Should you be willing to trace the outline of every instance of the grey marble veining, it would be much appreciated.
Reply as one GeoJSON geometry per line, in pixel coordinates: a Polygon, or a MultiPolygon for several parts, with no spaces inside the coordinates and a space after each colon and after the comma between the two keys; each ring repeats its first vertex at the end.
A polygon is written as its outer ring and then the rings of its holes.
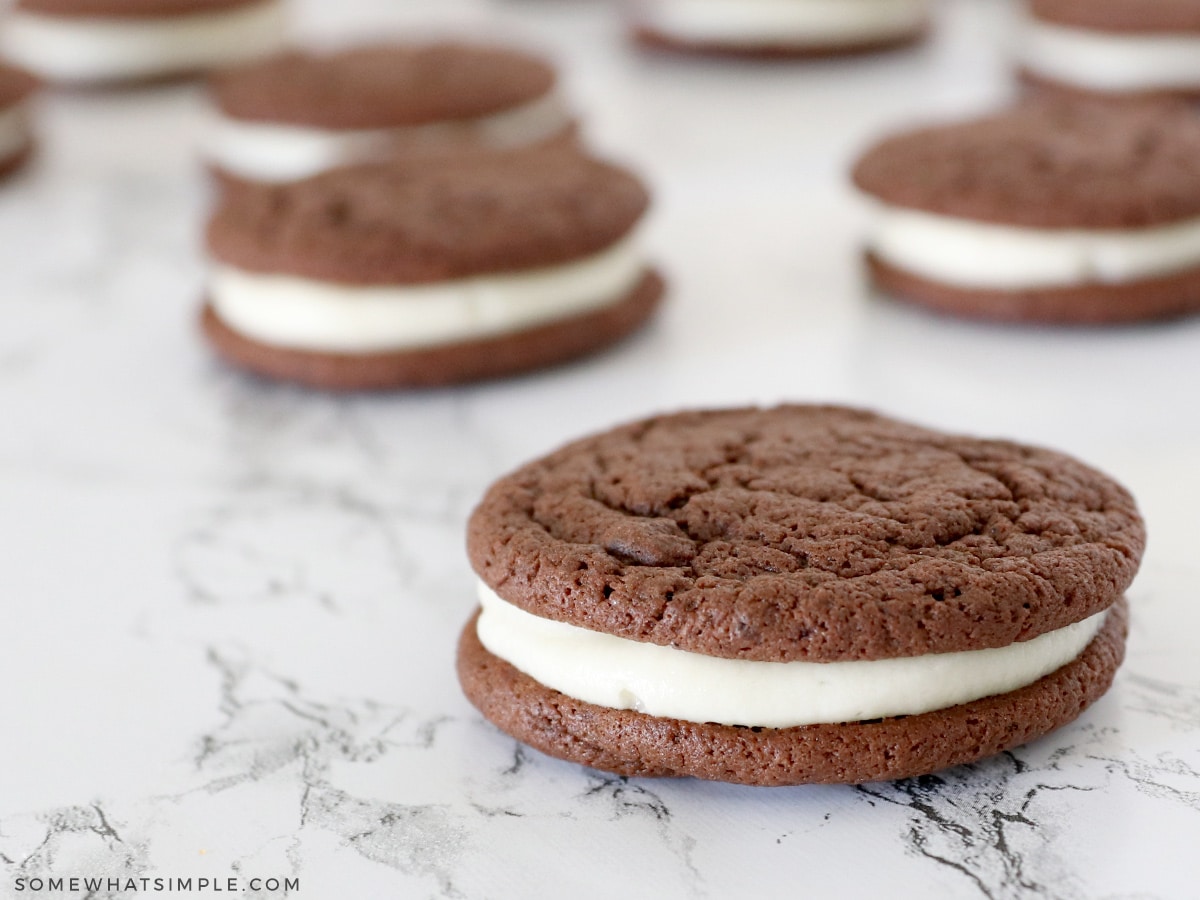
{"type": "Polygon", "coordinates": [[[916,54],[806,66],[752,67],[647,59],[628,51],[600,0],[418,3],[300,3],[299,27],[318,40],[431,21],[525,37],[556,55],[595,141],[644,170],[657,190],[646,239],[672,281],[671,305],[648,332],[599,359],[506,383],[409,395],[338,398],[252,381],[215,363],[193,326],[204,279],[198,238],[209,194],[192,152],[203,109],[196,88],[48,97],[39,119],[46,147],[37,167],[0,191],[0,473],[4,607],[0,643],[0,896],[15,895],[16,878],[42,875],[299,877],[299,898],[741,897],[1195,898],[1200,825],[1200,567],[1196,553],[1200,441],[1193,386],[1200,381],[1200,321],[1104,333],[997,329],[931,318],[868,298],[855,262],[862,214],[840,175],[849,154],[889,123],[982,107],[1008,90],[1001,48],[1011,17],[999,0],[948,0],[936,41],[916,54]],[[453,676],[454,641],[475,604],[462,527],[481,491],[502,471],[573,436],[654,410],[786,398],[856,402],[943,427],[1055,444],[1114,472],[1136,492],[1150,523],[1151,546],[1135,589],[1128,659],[1111,693],[1069,728],[989,761],[894,784],[776,789],[612,777],[544,757],[495,731],[462,699],[453,676]]]}

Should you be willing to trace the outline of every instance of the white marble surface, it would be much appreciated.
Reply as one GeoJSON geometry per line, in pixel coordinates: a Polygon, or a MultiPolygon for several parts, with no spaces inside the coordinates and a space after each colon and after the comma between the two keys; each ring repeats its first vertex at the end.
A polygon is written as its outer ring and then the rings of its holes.
{"type": "Polygon", "coordinates": [[[199,93],[186,86],[120,95],[72,94],[48,98],[40,115],[46,150],[36,167],[0,191],[0,585],[0,896],[83,896],[16,892],[17,878],[41,875],[299,876],[298,898],[761,897],[1195,898],[1200,825],[1200,511],[1199,321],[1104,332],[995,328],[940,320],[868,297],[854,259],[861,215],[841,178],[848,154],[888,123],[981,107],[1008,90],[1000,47],[1010,27],[1007,9],[989,0],[948,2],[937,39],[922,51],[873,60],[770,67],[644,59],[623,46],[605,4],[591,0],[308,1],[299,24],[309,35],[358,34],[432,20],[527,37],[556,55],[599,143],[642,167],[658,189],[650,239],[673,283],[670,307],[651,331],[598,360],[507,383],[405,396],[334,398],[253,382],[215,363],[192,327],[203,278],[197,240],[207,193],[190,151],[200,122],[199,93]],[[496,475],[568,438],[651,410],[787,398],[850,401],[951,429],[1026,439],[1070,450],[1120,476],[1141,499],[1152,542],[1135,588],[1129,657],[1112,692],[1071,727],[1008,755],[929,778],[875,786],[763,789],[608,777],[526,751],[487,725],[461,697],[453,675],[453,643],[475,600],[462,546],[463,523],[475,499],[496,475]]]}

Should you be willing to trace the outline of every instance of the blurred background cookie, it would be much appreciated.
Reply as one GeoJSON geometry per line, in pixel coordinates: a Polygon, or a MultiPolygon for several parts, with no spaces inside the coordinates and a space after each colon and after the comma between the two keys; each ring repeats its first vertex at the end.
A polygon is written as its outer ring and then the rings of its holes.
{"type": "Polygon", "coordinates": [[[1169,94],[1200,95],[1200,0],[1031,0],[1028,21],[1019,43],[1023,77],[1034,83],[1072,91],[1115,96],[1146,94],[1169,94]]]}
{"type": "Polygon", "coordinates": [[[511,148],[544,142],[568,133],[572,119],[558,90],[556,73],[548,63],[514,50],[457,43],[360,46],[331,53],[295,52],[220,73],[212,80],[212,97],[218,113],[206,144],[206,159],[221,174],[248,181],[277,182],[299,179],[339,165],[398,155],[440,155],[448,152],[511,148]]]}
{"type": "Polygon", "coordinates": [[[635,231],[649,202],[645,189],[632,174],[566,149],[554,148],[408,164],[386,163],[344,168],[280,187],[250,186],[228,193],[208,228],[208,247],[214,263],[202,326],[216,349],[234,363],[264,375],[330,389],[362,389],[464,382],[544,367],[603,348],[641,326],[657,307],[663,284],[647,265],[635,231]]]}
{"type": "Polygon", "coordinates": [[[983,119],[913,131],[887,139],[868,151],[852,171],[855,184],[875,201],[873,228],[867,238],[867,261],[875,283],[887,293],[945,312],[985,318],[1065,323],[1114,323],[1179,315],[1200,309],[1200,117],[1183,103],[1113,103],[1041,99],[983,119]]]}
{"type": "Polygon", "coordinates": [[[152,81],[196,73],[261,57],[280,48],[285,30],[285,0],[17,0],[1,31],[4,55],[48,81],[77,84],[152,81]]]}

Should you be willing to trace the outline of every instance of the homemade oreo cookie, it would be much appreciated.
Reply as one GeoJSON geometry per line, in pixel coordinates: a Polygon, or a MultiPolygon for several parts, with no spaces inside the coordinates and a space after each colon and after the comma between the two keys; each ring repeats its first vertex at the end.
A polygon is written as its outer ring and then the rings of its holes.
{"type": "Polygon", "coordinates": [[[243,180],[277,182],[300,179],[336,166],[399,155],[436,155],[465,150],[501,150],[537,144],[564,135],[571,129],[572,119],[557,88],[555,70],[538,59],[515,51],[491,47],[443,43],[436,44],[366,46],[325,54],[295,52],[221,73],[212,80],[212,95],[218,113],[206,145],[206,156],[218,173],[243,180]]]}
{"type": "Polygon", "coordinates": [[[202,326],[218,351],[233,362],[264,375],[331,389],[363,389],[457,383],[545,367],[604,348],[643,325],[658,305],[663,281],[647,266],[636,232],[649,198],[634,175],[567,149],[554,148],[405,164],[368,164],[334,170],[306,180],[277,186],[249,185],[227,193],[208,227],[208,245],[213,264],[202,326]]]}
{"type": "Polygon", "coordinates": [[[883,141],[865,154],[852,171],[856,186],[875,201],[873,226],[867,241],[867,262],[877,286],[897,296],[947,313],[988,318],[1063,323],[1115,323],[1180,315],[1200,309],[1200,116],[1183,103],[1111,103],[1040,98],[988,118],[909,132],[883,141]]]}
{"type": "Polygon", "coordinates": [[[1123,593],[1136,573],[1144,547],[1144,526],[1131,496],[1111,479],[1063,454],[1007,442],[948,435],[839,406],[784,406],[687,413],[651,418],[581,440],[521,468],[494,484],[470,518],[467,549],[480,582],[481,611],[467,625],[458,644],[458,675],[468,699],[500,729],[548,754],[624,775],[689,776],[758,785],[871,781],[907,777],[979,759],[1031,740],[1071,721],[1107,690],[1123,656],[1127,614],[1123,593]]]}
{"type": "Polygon", "coordinates": [[[38,85],[36,80],[25,72],[0,63],[0,178],[13,173],[28,159],[33,147],[32,129],[27,101],[38,85]]]}
{"type": "Polygon", "coordinates": [[[1031,0],[1026,27],[1018,44],[1023,78],[1029,81],[1070,91],[1110,96],[1174,94],[1200,97],[1200,0],[1031,0]]]}
{"type": "Polygon", "coordinates": [[[635,38],[645,46],[710,54],[746,56],[819,56],[857,53],[889,49],[918,41],[927,30],[931,7],[929,0],[633,0],[629,7],[635,38]]]}
{"type": "Polygon", "coordinates": [[[48,81],[81,84],[150,81],[196,73],[261,57],[279,49],[285,30],[285,0],[17,0],[0,29],[4,55],[48,81]]]}

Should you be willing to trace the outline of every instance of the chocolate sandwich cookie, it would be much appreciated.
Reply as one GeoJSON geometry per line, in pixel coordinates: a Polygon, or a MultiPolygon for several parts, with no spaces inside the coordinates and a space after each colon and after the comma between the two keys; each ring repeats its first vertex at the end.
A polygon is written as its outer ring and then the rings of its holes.
{"type": "Polygon", "coordinates": [[[539,59],[505,48],[442,43],[423,45],[381,45],[352,48],[333,53],[291,53],[223,72],[212,79],[212,95],[217,112],[205,150],[209,162],[219,173],[242,181],[279,182],[303,178],[336,166],[394,156],[435,155],[479,149],[507,149],[543,143],[569,133],[573,121],[557,88],[555,70],[539,59]]]}
{"type": "Polygon", "coordinates": [[[914,43],[926,33],[932,4],[927,0],[634,0],[630,5],[633,35],[647,47],[709,54],[757,57],[792,57],[840,55],[883,50],[914,43]]]}
{"type": "Polygon", "coordinates": [[[83,84],[151,81],[197,73],[250,60],[277,51],[283,40],[285,21],[285,0],[17,0],[0,31],[5,55],[49,82],[83,84]]]}
{"type": "Polygon", "coordinates": [[[30,95],[36,90],[37,82],[32,76],[16,68],[0,64],[0,178],[15,172],[28,158],[32,151],[33,139],[28,102],[30,95]]]}
{"type": "Polygon", "coordinates": [[[1106,691],[1123,656],[1127,614],[1123,593],[1136,573],[1144,547],[1144,527],[1131,495],[1108,477],[1065,455],[1009,442],[953,436],[839,406],[784,406],[685,413],[651,418],[581,440],[521,468],[494,484],[470,518],[467,549],[480,582],[481,609],[461,634],[457,669],[464,692],[488,719],[513,736],[551,755],[625,775],[688,776],[757,785],[872,781],[912,776],[996,754],[1068,723],[1106,691]]]}
{"type": "Polygon", "coordinates": [[[1200,96],[1200,0],[1035,0],[1031,0],[1024,33],[1018,43],[1022,75],[1030,82],[1071,92],[1116,97],[1177,94],[1191,97],[1200,96]]]}
{"type": "Polygon", "coordinates": [[[207,232],[213,267],[202,325],[217,350],[233,362],[265,375],[331,389],[363,389],[446,384],[500,376],[552,365],[605,347],[644,324],[659,302],[663,282],[647,267],[636,233],[649,199],[634,175],[566,148],[541,149],[412,163],[362,164],[279,186],[250,185],[227,193],[207,232]]]}
{"type": "Polygon", "coordinates": [[[867,262],[877,286],[894,295],[948,313],[996,319],[1103,324],[1174,316],[1200,310],[1200,117],[1183,103],[1103,103],[1041,98],[984,119],[908,132],[883,141],[865,154],[852,171],[856,186],[874,200],[874,222],[867,243],[867,262]]]}

